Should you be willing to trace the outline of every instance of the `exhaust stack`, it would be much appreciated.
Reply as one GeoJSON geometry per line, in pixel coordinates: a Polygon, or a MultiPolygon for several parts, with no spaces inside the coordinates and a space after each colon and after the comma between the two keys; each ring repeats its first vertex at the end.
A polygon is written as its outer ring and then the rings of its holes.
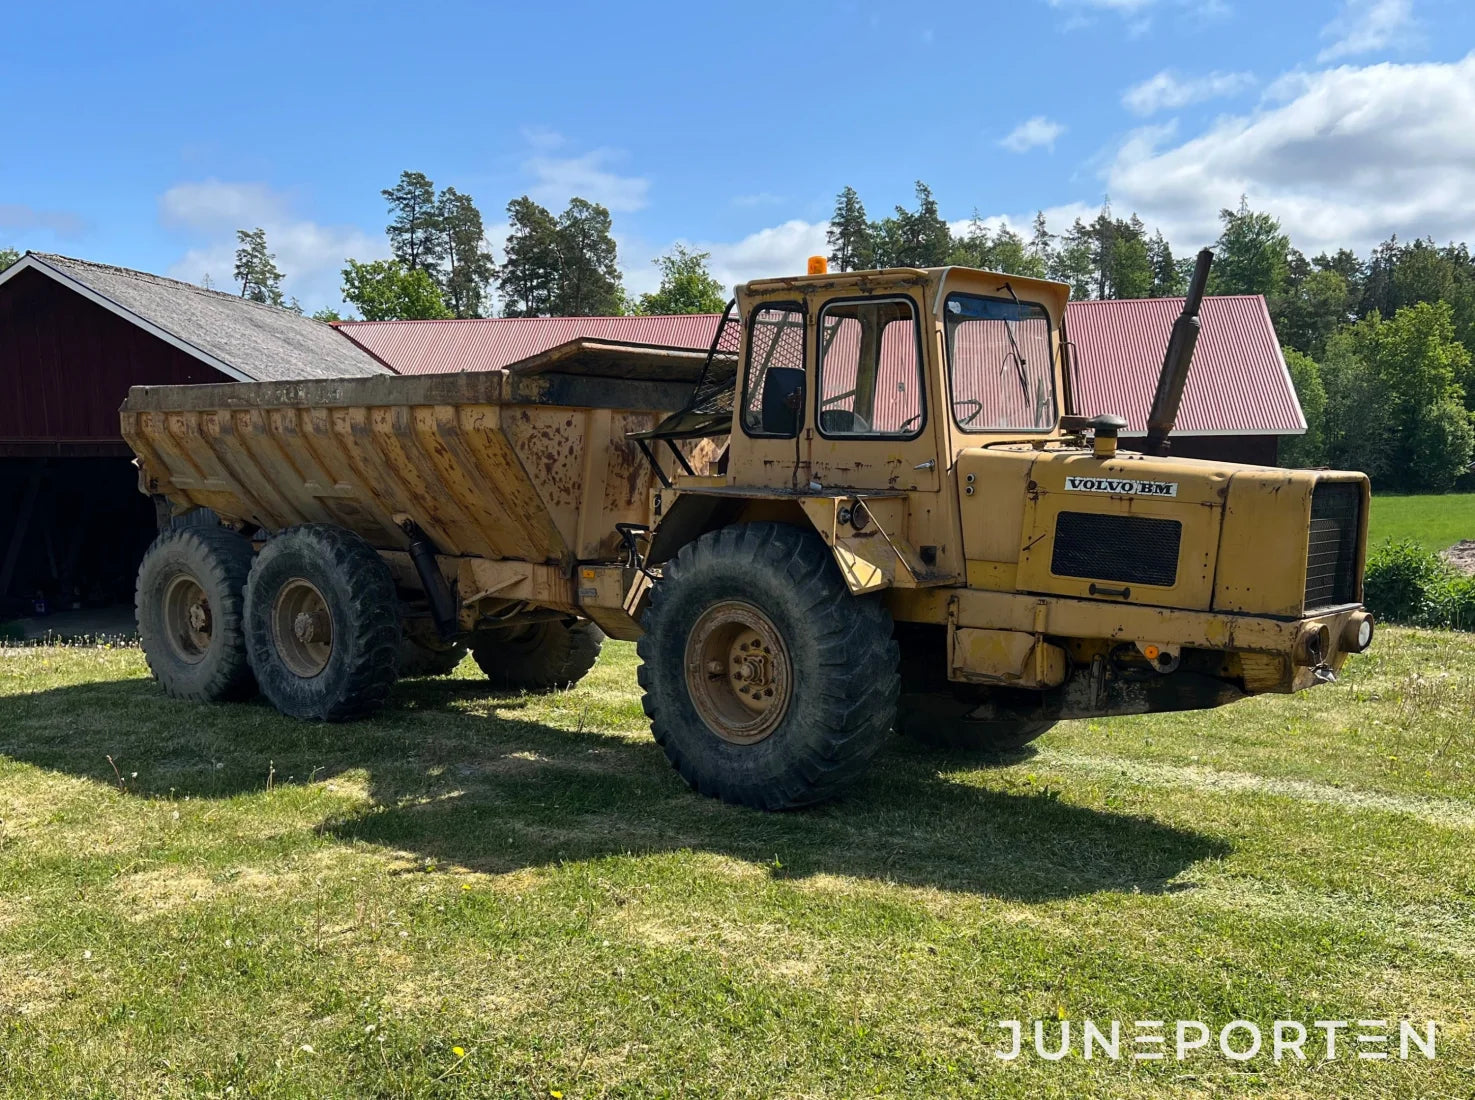
{"type": "Polygon", "coordinates": [[[1173,325],[1155,395],[1149,415],[1143,453],[1150,455],[1163,455],[1169,452],[1168,437],[1174,426],[1181,403],[1200,328],[1198,315],[1214,253],[1206,248],[1199,253],[1182,312],[1173,325]]]}

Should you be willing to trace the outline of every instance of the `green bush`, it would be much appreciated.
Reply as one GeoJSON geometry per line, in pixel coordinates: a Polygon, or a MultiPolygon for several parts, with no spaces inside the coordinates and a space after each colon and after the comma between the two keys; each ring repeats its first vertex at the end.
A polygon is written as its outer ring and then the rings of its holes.
{"type": "Polygon", "coordinates": [[[1369,554],[1364,579],[1364,603],[1380,621],[1420,625],[1427,620],[1432,590],[1438,585],[1445,567],[1438,555],[1425,550],[1412,540],[1389,541],[1369,554]]]}
{"type": "Polygon", "coordinates": [[[1380,621],[1475,631],[1475,576],[1468,576],[1452,568],[1438,554],[1425,550],[1412,540],[1389,541],[1369,554],[1364,579],[1364,604],[1380,621]]]}
{"type": "Polygon", "coordinates": [[[1450,570],[1449,575],[1441,579],[1430,593],[1430,625],[1437,625],[1464,631],[1475,631],[1475,577],[1450,570]]]}

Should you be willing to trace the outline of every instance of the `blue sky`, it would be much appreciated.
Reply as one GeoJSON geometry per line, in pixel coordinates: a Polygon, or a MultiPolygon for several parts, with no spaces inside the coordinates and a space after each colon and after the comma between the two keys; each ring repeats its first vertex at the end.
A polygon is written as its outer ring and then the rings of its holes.
{"type": "Polygon", "coordinates": [[[937,5],[820,0],[788,6],[576,4],[13,5],[7,13],[0,147],[0,245],[51,250],[227,286],[236,226],[264,225],[292,292],[310,308],[335,302],[342,259],[385,255],[383,189],[408,167],[475,196],[497,247],[506,201],[526,192],[557,210],[575,193],[611,207],[628,287],[638,292],[655,282],[650,259],[679,240],[708,249],[724,282],[804,269],[841,186],[856,186],[873,217],[910,198],[915,178],[929,182],[947,218],[1025,219],[1043,207],[1058,230],[1109,196],[1117,213],[1137,212],[1185,251],[1213,239],[1216,211],[1242,194],[1280,217],[1302,247],[1367,246],[1391,233],[1475,240],[1475,5],[1459,0],[1024,0],[937,5]]]}

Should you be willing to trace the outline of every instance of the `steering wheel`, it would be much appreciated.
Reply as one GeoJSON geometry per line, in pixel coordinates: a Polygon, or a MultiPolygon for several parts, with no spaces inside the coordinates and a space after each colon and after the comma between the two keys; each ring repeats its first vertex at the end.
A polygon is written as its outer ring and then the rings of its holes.
{"type": "Polygon", "coordinates": [[[954,416],[959,426],[965,426],[972,423],[982,413],[984,406],[980,400],[966,399],[954,399],[953,404],[954,416]],[[965,417],[958,416],[958,405],[974,405],[974,410],[965,417]]]}

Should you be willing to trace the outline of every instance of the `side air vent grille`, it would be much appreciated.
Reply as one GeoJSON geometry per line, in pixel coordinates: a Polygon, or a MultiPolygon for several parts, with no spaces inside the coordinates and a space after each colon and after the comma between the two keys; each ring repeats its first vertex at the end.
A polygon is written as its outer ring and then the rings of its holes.
{"type": "Polygon", "coordinates": [[[1361,523],[1362,494],[1360,484],[1345,482],[1321,482],[1313,489],[1304,605],[1306,610],[1354,603],[1357,599],[1357,545],[1361,523]]]}
{"type": "Polygon", "coordinates": [[[1175,584],[1181,537],[1181,522],[1147,517],[1062,511],[1057,518],[1051,568],[1054,575],[1168,587],[1175,584]]]}

